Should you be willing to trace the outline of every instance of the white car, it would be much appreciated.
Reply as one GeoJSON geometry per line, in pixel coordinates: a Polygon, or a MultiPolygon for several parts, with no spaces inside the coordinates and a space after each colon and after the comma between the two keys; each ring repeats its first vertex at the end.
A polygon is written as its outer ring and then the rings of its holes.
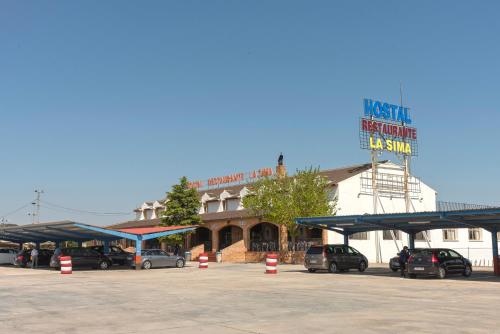
{"type": "Polygon", "coordinates": [[[17,251],[13,249],[4,248],[0,248],[0,264],[14,264],[14,262],[16,258],[17,251]]]}

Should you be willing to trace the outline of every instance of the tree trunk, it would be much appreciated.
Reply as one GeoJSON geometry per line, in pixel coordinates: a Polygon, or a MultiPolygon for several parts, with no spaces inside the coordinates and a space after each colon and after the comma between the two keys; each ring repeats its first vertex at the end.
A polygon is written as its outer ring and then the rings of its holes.
{"type": "Polygon", "coordinates": [[[286,225],[280,225],[279,229],[280,251],[280,255],[281,261],[285,261],[286,256],[288,252],[288,231],[286,225]]]}

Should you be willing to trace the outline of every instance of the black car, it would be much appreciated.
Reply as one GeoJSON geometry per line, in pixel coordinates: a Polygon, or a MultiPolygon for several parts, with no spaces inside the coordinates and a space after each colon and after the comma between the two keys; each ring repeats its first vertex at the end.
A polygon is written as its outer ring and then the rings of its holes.
{"type": "MultiPolygon", "coordinates": [[[[23,268],[28,266],[31,262],[31,250],[22,250],[17,253],[14,263],[15,266],[23,267],[23,268]]],[[[38,251],[38,266],[48,266],[50,262],[50,260],[53,254],[52,250],[45,249],[41,249],[39,250],[38,251]]]]}
{"type": "Polygon", "coordinates": [[[365,271],[368,267],[368,261],[366,257],[358,251],[352,247],[344,245],[325,245],[323,246],[313,246],[309,248],[306,254],[304,262],[305,267],[307,268],[309,272],[314,272],[318,270],[325,269],[333,273],[344,271],[351,269],[357,269],[361,272],[365,271]]]}
{"type": "Polygon", "coordinates": [[[442,279],[446,277],[449,274],[461,274],[464,276],[469,277],[472,273],[472,265],[470,261],[452,249],[438,248],[436,249],[422,249],[413,253],[408,260],[408,274],[410,278],[414,278],[418,275],[432,275],[442,279]]]}
{"type": "Polygon", "coordinates": [[[60,258],[63,256],[70,256],[72,263],[72,268],[91,268],[105,270],[109,268],[113,264],[111,259],[95,250],[88,248],[78,247],[80,248],[68,248],[59,250],[55,252],[50,261],[50,267],[58,269],[60,268],[60,258]]]}
{"type": "Polygon", "coordinates": [[[109,252],[108,254],[104,254],[104,247],[102,246],[94,246],[89,248],[95,250],[101,254],[105,255],[112,260],[112,264],[123,265],[129,265],[130,263],[130,257],[131,253],[127,252],[116,246],[110,246],[109,248],[109,252]]]}
{"type": "MultiPolygon", "coordinates": [[[[391,258],[389,262],[389,268],[394,272],[396,272],[401,269],[400,268],[399,257],[400,253],[398,253],[396,257],[391,258]]],[[[414,252],[421,250],[422,249],[417,248],[415,249],[409,249],[408,251],[411,256],[414,252]]]]}

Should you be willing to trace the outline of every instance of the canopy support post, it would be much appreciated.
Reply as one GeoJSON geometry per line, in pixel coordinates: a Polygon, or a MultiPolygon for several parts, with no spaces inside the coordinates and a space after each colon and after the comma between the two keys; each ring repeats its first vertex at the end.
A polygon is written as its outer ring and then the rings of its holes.
{"type": "Polygon", "coordinates": [[[493,261],[494,271],[495,275],[500,276],[500,262],[498,244],[498,229],[497,227],[493,227],[491,231],[492,235],[492,243],[493,261]]]}
{"type": "Polygon", "coordinates": [[[410,232],[409,234],[408,232],[409,242],[409,249],[415,249],[415,232],[410,232]]]}
{"type": "Polygon", "coordinates": [[[135,241],[136,254],[135,257],[135,269],[137,270],[141,270],[142,268],[142,261],[141,257],[142,251],[142,236],[140,236],[138,235],[136,240],[135,241]]]}
{"type": "Polygon", "coordinates": [[[349,234],[345,233],[343,234],[344,240],[344,245],[348,246],[349,244],[349,234]]]}

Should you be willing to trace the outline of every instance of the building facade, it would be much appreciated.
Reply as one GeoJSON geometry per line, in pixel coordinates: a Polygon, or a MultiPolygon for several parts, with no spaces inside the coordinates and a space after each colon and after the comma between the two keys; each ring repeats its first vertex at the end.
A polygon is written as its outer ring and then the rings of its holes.
{"type": "MultiPolygon", "coordinates": [[[[242,200],[249,192],[249,183],[242,182],[241,184],[223,185],[199,191],[201,205],[199,213],[203,223],[189,238],[186,246],[190,249],[194,259],[203,251],[209,252],[212,259],[217,251],[221,251],[223,261],[234,262],[254,262],[263,260],[267,251],[279,251],[280,242],[288,241],[288,248],[298,250],[298,254],[314,244],[343,243],[343,236],[331,231],[302,228],[295,244],[291,243],[285,231],[275,224],[254,216],[242,206],[242,200]]],[[[331,203],[336,202],[336,215],[343,215],[406,212],[407,206],[404,188],[404,171],[402,166],[389,161],[382,161],[377,165],[376,177],[377,191],[372,190],[372,172],[371,163],[320,171],[321,175],[327,178],[331,187],[331,203]]],[[[472,260],[475,265],[491,265],[490,253],[491,235],[482,229],[451,229],[426,231],[417,235],[416,247],[440,247],[453,248],[472,260]]],[[[394,231],[374,231],[350,236],[350,245],[365,254],[371,262],[388,262],[403,246],[408,244],[408,237],[405,233],[394,231]]],[[[437,192],[414,176],[410,175],[408,184],[409,212],[437,211],[437,192]]],[[[164,200],[145,202],[136,210],[136,221],[113,225],[114,228],[145,226],[154,226],[160,223],[159,214],[165,207],[164,200]]],[[[283,171],[284,166],[277,166],[277,174],[283,171]]]]}

